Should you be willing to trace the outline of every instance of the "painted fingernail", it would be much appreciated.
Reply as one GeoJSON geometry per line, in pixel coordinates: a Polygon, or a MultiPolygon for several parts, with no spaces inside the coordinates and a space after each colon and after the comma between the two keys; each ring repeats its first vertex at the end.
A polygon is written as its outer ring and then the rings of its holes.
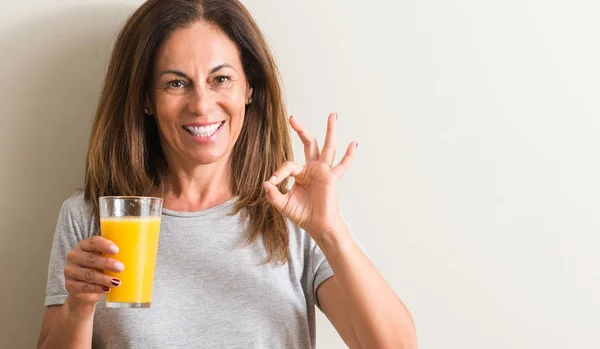
{"type": "Polygon", "coordinates": [[[105,292],[109,292],[110,290],[110,288],[106,286],[102,286],[103,291],[105,292]]]}
{"type": "Polygon", "coordinates": [[[272,176],[269,180],[271,183],[275,183],[277,179],[277,178],[276,176],[272,176]]]}
{"type": "Polygon", "coordinates": [[[113,278],[111,281],[111,284],[116,287],[120,285],[121,284],[121,280],[117,278],[113,278]]]}
{"type": "Polygon", "coordinates": [[[119,262],[116,262],[113,267],[113,270],[117,271],[115,272],[120,272],[124,271],[125,267],[123,263],[119,262]]]}
{"type": "Polygon", "coordinates": [[[111,245],[109,248],[110,253],[113,254],[113,255],[118,253],[119,252],[119,248],[115,245],[111,245]]]}

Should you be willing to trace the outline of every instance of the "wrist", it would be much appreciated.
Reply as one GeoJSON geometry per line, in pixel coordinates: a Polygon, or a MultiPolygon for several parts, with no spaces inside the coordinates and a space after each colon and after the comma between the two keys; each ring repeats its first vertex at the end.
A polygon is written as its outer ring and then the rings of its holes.
{"type": "Polygon", "coordinates": [[[315,240],[317,244],[326,256],[331,255],[342,253],[347,250],[351,248],[356,244],[349,231],[345,224],[341,223],[327,232],[319,235],[315,240]]]}
{"type": "Polygon", "coordinates": [[[64,308],[69,318],[77,320],[83,320],[93,318],[95,311],[96,303],[85,302],[77,299],[69,294],[65,302],[64,308]]]}

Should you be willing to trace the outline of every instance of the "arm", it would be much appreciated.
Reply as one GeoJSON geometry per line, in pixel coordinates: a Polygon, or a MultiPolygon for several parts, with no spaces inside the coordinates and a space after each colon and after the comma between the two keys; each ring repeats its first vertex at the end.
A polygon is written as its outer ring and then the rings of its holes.
{"type": "Polygon", "coordinates": [[[37,346],[38,349],[64,348],[67,349],[71,348],[76,349],[91,348],[93,327],[93,320],[95,308],[93,306],[87,307],[80,307],[74,306],[73,300],[68,297],[64,305],[54,306],[48,307],[45,314],[37,346]]]}
{"type": "Polygon", "coordinates": [[[417,345],[415,327],[409,312],[378,271],[353,240],[345,226],[339,226],[340,235],[331,234],[329,239],[317,242],[336,275],[323,283],[317,290],[317,296],[322,309],[325,314],[332,323],[342,338],[350,348],[387,348],[416,349],[417,345]]]}
{"type": "Polygon", "coordinates": [[[334,275],[323,282],[317,289],[317,298],[321,309],[347,346],[351,349],[362,349],[360,342],[358,340],[355,329],[349,316],[348,310],[345,305],[345,301],[340,295],[340,291],[334,275]]]}
{"type": "Polygon", "coordinates": [[[80,349],[91,348],[92,343],[93,325],[96,304],[101,300],[101,296],[120,284],[120,280],[103,274],[103,270],[109,270],[115,272],[120,272],[124,270],[122,263],[112,258],[102,256],[102,252],[111,256],[118,252],[118,247],[108,240],[99,236],[95,236],[81,241],[71,250],[66,254],[66,264],[64,268],[64,280],[65,290],[68,294],[63,305],[48,307],[43,320],[37,347],[42,348],[58,348],[63,349],[73,348],[80,349]]]}
{"type": "Polygon", "coordinates": [[[334,166],[337,114],[329,114],[327,131],[323,148],[320,152],[316,140],[297,119],[290,117],[290,124],[303,142],[306,161],[305,167],[290,161],[281,165],[271,178],[263,184],[268,201],[294,223],[305,230],[319,246],[334,272],[333,280],[326,281],[317,291],[317,297],[323,310],[346,342],[354,348],[374,349],[381,348],[413,349],[417,348],[415,329],[409,313],[379,272],[359,248],[351,236],[339,212],[336,190],[337,183],[349,167],[354,157],[358,142],[351,142],[340,162],[334,166]],[[279,189],[283,181],[290,176],[294,178],[294,184],[284,195],[279,189]]]}

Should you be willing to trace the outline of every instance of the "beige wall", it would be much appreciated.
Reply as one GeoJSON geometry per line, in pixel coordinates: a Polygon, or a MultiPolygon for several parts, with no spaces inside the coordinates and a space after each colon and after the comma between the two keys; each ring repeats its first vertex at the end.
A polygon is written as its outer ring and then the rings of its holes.
{"type": "Polygon", "coordinates": [[[0,290],[0,335],[2,348],[31,348],[35,346],[43,312],[43,302],[49,251],[59,208],[62,201],[83,184],[83,164],[91,120],[96,104],[110,44],[118,24],[126,16],[127,8],[116,1],[90,1],[90,7],[77,5],[81,1],[36,1],[26,0],[0,4],[0,106],[0,222],[0,258],[2,286],[0,290]]]}
{"type": "MultiPolygon", "coordinates": [[[[600,272],[600,219],[600,165],[597,154],[600,144],[600,46],[598,42],[600,4],[591,0],[553,1],[531,0],[418,0],[397,1],[305,0],[245,0],[268,36],[282,69],[290,112],[322,135],[327,112],[339,111],[340,146],[356,138],[360,143],[355,164],[340,186],[342,209],[353,230],[389,282],[414,313],[422,348],[490,349],[519,348],[600,348],[600,272]]],[[[140,1],[104,0],[25,0],[0,3],[0,281],[0,348],[33,348],[42,316],[47,260],[60,202],[82,184],[83,163],[89,131],[111,43],[119,24],[140,1]]],[[[324,317],[318,319],[318,342],[321,349],[344,347],[324,317]]],[[[300,159],[300,142],[294,144],[300,159]]]]}

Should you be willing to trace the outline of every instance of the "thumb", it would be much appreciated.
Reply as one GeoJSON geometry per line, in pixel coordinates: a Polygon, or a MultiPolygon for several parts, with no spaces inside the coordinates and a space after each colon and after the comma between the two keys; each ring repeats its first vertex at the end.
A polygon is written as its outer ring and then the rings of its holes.
{"type": "Polygon", "coordinates": [[[269,202],[277,209],[282,213],[287,201],[287,195],[282,194],[279,190],[273,183],[267,181],[262,184],[266,193],[266,197],[269,202]]]}

